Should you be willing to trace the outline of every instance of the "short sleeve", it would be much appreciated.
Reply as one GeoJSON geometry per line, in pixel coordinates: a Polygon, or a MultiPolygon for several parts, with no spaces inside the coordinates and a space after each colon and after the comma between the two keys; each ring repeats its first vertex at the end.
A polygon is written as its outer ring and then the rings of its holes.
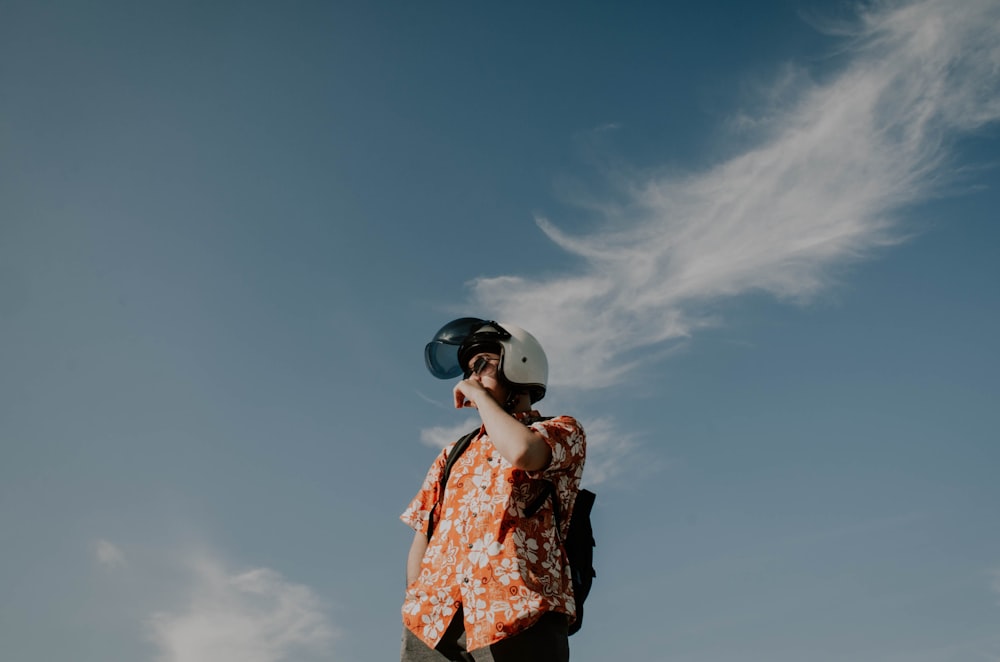
{"type": "Polygon", "coordinates": [[[582,471],[586,453],[586,440],[583,428],[575,419],[569,416],[560,416],[551,419],[530,424],[531,429],[538,433],[552,449],[552,457],[548,466],[543,470],[536,472],[528,472],[533,478],[548,478],[553,474],[570,471],[574,473],[582,471]]]}
{"type": "Polygon", "coordinates": [[[448,453],[453,446],[449,446],[442,451],[431,466],[427,473],[420,490],[407,507],[400,517],[402,521],[416,531],[426,533],[430,514],[436,505],[440,488],[439,484],[448,453]]]}

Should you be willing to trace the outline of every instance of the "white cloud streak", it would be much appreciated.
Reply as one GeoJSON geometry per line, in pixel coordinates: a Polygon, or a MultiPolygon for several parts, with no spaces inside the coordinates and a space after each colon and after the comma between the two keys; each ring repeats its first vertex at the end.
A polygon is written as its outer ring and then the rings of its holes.
{"type": "Polygon", "coordinates": [[[421,430],[420,437],[422,443],[433,448],[442,449],[454,442],[474,429],[482,423],[477,419],[469,419],[458,424],[447,426],[437,426],[421,430]]]}
{"type": "Polygon", "coordinates": [[[320,600],[310,588],[289,582],[272,569],[260,568],[232,574],[218,560],[203,556],[190,560],[191,582],[187,589],[188,604],[178,611],[154,613],[149,622],[150,638],[160,651],[159,662],[275,662],[292,658],[293,653],[321,652],[333,640],[334,632],[328,621],[320,600]]]}
{"type": "Polygon", "coordinates": [[[596,418],[587,420],[585,427],[587,442],[587,456],[583,479],[584,486],[592,487],[606,482],[634,467],[625,466],[633,459],[637,443],[633,436],[625,433],[610,418],[596,418]]]}
{"type": "Polygon", "coordinates": [[[551,384],[594,389],[619,383],[630,370],[632,352],[689,336],[698,328],[715,323],[711,307],[722,299],[763,291],[786,301],[805,302],[830,285],[834,268],[901,239],[905,231],[899,220],[904,207],[938,193],[947,178],[944,168],[950,138],[1000,119],[1000,4],[993,0],[925,0],[904,5],[879,3],[861,15],[845,52],[847,64],[834,76],[816,84],[799,75],[781,81],[782,108],[742,122],[763,132],[756,146],[704,172],[687,175],[619,176],[621,203],[601,205],[582,200],[580,205],[603,209],[605,229],[575,237],[542,217],[537,224],[562,249],[583,258],[583,271],[539,280],[513,275],[476,279],[471,285],[471,306],[528,327],[545,345],[554,367],[551,384]]]}
{"type": "Polygon", "coordinates": [[[96,542],[94,546],[95,557],[101,565],[110,568],[115,568],[125,565],[125,555],[116,545],[106,540],[101,539],[96,542]]]}

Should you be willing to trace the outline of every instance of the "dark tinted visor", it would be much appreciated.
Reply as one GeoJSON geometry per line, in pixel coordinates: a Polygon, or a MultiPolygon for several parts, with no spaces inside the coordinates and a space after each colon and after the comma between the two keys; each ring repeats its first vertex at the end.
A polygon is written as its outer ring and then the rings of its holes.
{"type": "Polygon", "coordinates": [[[473,336],[477,342],[488,340],[504,340],[512,337],[495,322],[475,318],[467,317],[454,320],[442,327],[425,347],[425,362],[430,373],[439,379],[450,379],[463,374],[465,370],[460,361],[459,351],[463,344],[473,336]],[[479,333],[475,333],[485,326],[493,328],[479,333]]]}

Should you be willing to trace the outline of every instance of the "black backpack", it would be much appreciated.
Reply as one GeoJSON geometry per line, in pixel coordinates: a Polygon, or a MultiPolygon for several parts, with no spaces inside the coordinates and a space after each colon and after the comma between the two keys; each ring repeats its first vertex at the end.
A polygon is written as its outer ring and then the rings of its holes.
{"type": "MultiPolygon", "coordinates": [[[[569,635],[575,634],[582,627],[583,613],[583,605],[591,589],[596,572],[593,566],[593,551],[596,544],[590,519],[590,515],[597,495],[586,489],[580,489],[577,494],[566,538],[562,540],[571,570],[571,576],[576,608],[576,620],[569,628],[569,635]]],[[[463,437],[456,443],[447,457],[440,481],[437,502],[429,517],[427,537],[430,541],[435,526],[434,515],[442,505],[447,481],[454,463],[478,434],[478,428],[463,437]]],[[[525,517],[533,517],[551,495],[551,500],[557,535],[560,529],[559,523],[561,518],[559,500],[555,496],[555,484],[547,480],[542,491],[525,509],[525,517]]]]}

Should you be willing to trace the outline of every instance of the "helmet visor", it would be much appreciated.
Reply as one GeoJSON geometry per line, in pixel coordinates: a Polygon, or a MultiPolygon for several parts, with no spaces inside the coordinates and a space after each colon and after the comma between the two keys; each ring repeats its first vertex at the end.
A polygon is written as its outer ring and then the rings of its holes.
{"type": "Polygon", "coordinates": [[[465,371],[461,363],[459,351],[464,343],[474,336],[477,343],[480,339],[498,341],[510,338],[510,334],[495,322],[468,317],[454,320],[442,327],[425,347],[425,362],[430,373],[440,379],[450,379],[462,375],[465,371]],[[488,327],[482,331],[483,327],[488,327]]]}

